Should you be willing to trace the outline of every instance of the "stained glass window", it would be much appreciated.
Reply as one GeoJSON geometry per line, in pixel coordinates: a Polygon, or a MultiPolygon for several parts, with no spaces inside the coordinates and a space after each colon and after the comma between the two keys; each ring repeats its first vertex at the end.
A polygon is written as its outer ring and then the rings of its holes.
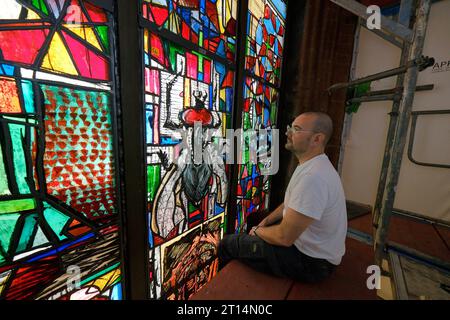
{"type": "Polygon", "coordinates": [[[270,153],[272,138],[271,129],[276,127],[276,121],[278,109],[278,101],[282,62],[283,46],[285,30],[286,10],[286,3],[282,0],[248,0],[247,33],[245,67],[247,74],[244,81],[244,100],[242,114],[242,127],[245,132],[264,129],[268,131],[266,137],[258,135],[258,140],[244,134],[242,162],[238,169],[237,194],[237,208],[235,224],[235,233],[246,232],[246,225],[249,215],[269,209],[269,195],[271,179],[269,175],[264,174],[263,169],[267,167],[267,162],[259,161],[261,154],[270,153]],[[262,150],[259,144],[260,139],[267,139],[266,150],[262,150]],[[256,161],[250,158],[251,150],[257,150],[256,161]]]}
{"type": "Polygon", "coordinates": [[[200,48],[224,58],[234,61],[236,52],[237,8],[238,4],[238,0],[142,0],[142,17],[157,27],[162,28],[177,35],[181,38],[199,46],[200,48]]]}
{"type": "Polygon", "coordinates": [[[285,30],[286,10],[286,4],[284,0],[248,0],[247,30],[246,68],[251,74],[267,81],[279,87],[280,82],[281,70],[285,30]]]}
{"type": "Polygon", "coordinates": [[[112,13],[87,1],[71,0],[2,0],[0,14],[0,299],[122,299],[120,252],[118,232],[118,205],[116,187],[113,136],[114,81],[112,81],[113,60],[112,35],[112,13]]]}
{"type": "Polygon", "coordinates": [[[151,298],[187,299],[212,278],[217,271],[217,245],[223,235],[225,219],[227,214],[228,177],[228,169],[222,160],[212,164],[180,162],[179,159],[190,157],[186,149],[181,149],[183,134],[188,141],[192,141],[196,122],[202,125],[203,138],[202,147],[208,151],[226,135],[226,128],[231,128],[231,116],[233,100],[234,72],[222,64],[199,52],[186,49],[181,46],[145,29],[143,33],[144,39],[146,140],[147,144],[148,223],[149,233],[151,298]]]}

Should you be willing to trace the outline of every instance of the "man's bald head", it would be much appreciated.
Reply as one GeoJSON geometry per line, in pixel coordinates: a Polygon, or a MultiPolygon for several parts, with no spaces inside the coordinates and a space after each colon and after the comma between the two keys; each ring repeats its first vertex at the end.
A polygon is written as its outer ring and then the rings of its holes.
{"type": "Polygon", "coordinates": [[[312,130],[317,133],[321,133],[325,135],[324,143],[324,147],[326,146],[330,139],[332,135],[333,131],[333,125],[331,117],[325,113],[321,112],[307,112],[300,115],[310,117],[314,118],[313,119],[313,124],[312,130]]]}

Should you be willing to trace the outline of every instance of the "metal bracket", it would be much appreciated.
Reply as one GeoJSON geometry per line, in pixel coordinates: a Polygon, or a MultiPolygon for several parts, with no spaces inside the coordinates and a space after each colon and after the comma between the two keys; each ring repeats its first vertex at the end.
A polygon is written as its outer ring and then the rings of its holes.
{"type": "Polygon", "coordinates": [[[411,112],[412,120],[411,129],[409,139],[408,150],[407,155],[408,153],[408,159],[415,164],[423,166],[427,166],[441,168],[450,168],[450,165],[420,162],[414,159],[412,154],[413,152],[413,148],[415,137],[415,131],[417,123],[417,120],[418,116],[423,115],[435,115],[450,114],[450,110],[432,110],[428,111],[421,111],[411,112]]]}
{"type": "MultiPolygon", "coordinates": [[[[354,103],[368,102],[379,101],[392,100],[397,102],[401,100],[402,96],[403,87],[395,87],[397,88],[383,90],[371,91],[365,93],[359,96],[357,96],[346,101],[346,105],[350,105],[354,103]]],[[[416,86],[416,91],[422,91],[433,90],[434,86],[432,83],[428,85],[416,86]]]]}
{"type": "Polygon", "coordinates": [[[378,80],[394,76],[405,73],[412,67],[418,67],[418,71],[422,71],[434,64],[435,60],[433,57],[423,56],[419,56],[421,57],[409,61],[403,66],[378,73],[365,77],[352,81],[344,83],[339,83],[335,84],[328,88],[329,93],[335,90],[354,86],[360,84],[376,80],[378,80]]]}
{"type": "Polygon", "coordinates": [[[384,101],[388,100],[399,101],[401,100],[401,94],[387,94],[385,95],[376,95],[364,96],[353,98],[347,101],[345,104],[350,105],[354,103],[371,102],[380,101],[384,101]]]}

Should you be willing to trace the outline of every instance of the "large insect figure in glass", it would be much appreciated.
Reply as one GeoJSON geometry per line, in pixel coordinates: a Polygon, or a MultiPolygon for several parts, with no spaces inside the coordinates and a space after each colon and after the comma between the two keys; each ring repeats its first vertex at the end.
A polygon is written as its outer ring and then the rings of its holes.
{"type": "MultiPolygon", "coordinates": [[[[218,204],[225,206],[227,197],[227,176],[223,159],[220,155],[218,149],[213,140],[213,132],[221,126],[222,122],[216,112],[212,112],[206,108],[205,103],[208,93],[197,90],[192,93],[196,104],[179,112],[178,116],[180,123],[169,122],[169,127],[180,133],[183,138],[183,146],[179,156],[173,163],[169,163],[168,156],[163,151],[159,151],[158,155],[165,170],[166,174],[156,194],[153,208],[151,225],[152,231],[165,238],[178,226],[178,234],[188,230],[188,200],[195,205],[199,205],[211,192],[218,195],[217,200],[218,204]],[[201,157],[195,155],[200,151],[201,157]]],[[[167,85],[167,98],[171,97],[172,84],[177,80],[178,74],[167,85]]],[[[168,118],[170,120],[170,103],[166,103],[168,118]]],[[[218,95],[215,93],[213,99],[218,95]]]]}

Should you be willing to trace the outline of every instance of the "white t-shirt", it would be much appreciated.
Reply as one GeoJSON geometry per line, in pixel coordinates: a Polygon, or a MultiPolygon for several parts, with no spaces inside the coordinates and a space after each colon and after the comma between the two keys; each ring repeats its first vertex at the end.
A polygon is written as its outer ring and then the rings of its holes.
{"type": "Polygon", "coordinates": [[[324,259],[335,265],[339,265],[345,252],[345,241],[347,230],[347,218],[345,197],[340,177],[325,154],[321,154],[298,166],[291,178],[285,194],[283,216],[288,207],[304,215],[315,219],[312,223],[299,237],[294,244],[301,252],[309,256],[316,258],[324,259]]]}

